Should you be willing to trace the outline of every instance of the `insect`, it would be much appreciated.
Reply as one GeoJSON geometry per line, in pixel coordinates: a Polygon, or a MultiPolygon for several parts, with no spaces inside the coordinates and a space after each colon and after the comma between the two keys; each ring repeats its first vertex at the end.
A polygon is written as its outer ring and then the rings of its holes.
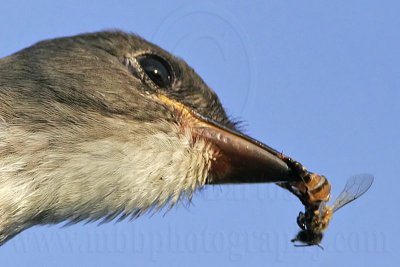
{"type": "Polygon", "coordinates": [[[344,188],[332,206],[326,205],[330,198],[331,187],[326,177],[310,172],[300,163],[282,154],[280,159],[284,160],[293,171],[295,176],[299,176],[292,182],[278,183],[276,184],[288,190],[298,197],[305,207],[305,212],[300,212],[297,218],[297,224],[301,229],[292,242],[299,242],[303,244],[297,244],[294,246],[309,246],[316,245],[322,248],[319,244],[323,237],[323,233],[327,228],[334,212],[356,199],[366,192],[372,184],[374,179],[372,175],[364,174],[354,176],[349,178],[344,188]]]}
{"type": "Polygon", "coordinates": [[[306,213],[300,212],[297,218],[297,223],[301,229],[292,242],[297,242],[304,243],[295,246],[309,246],[316,245],[322,248],[319,244],[322,240],[324,231],[326,230],[328,226],[333,214],[342,207],[363,195],[371,186],[374,179],[372,175],[366,174],[360,174],[349,178],[344,188],[332,206],[326,205],[327,201],[322,201],[316,210],[314,206],[304,208],[306,213]]]}

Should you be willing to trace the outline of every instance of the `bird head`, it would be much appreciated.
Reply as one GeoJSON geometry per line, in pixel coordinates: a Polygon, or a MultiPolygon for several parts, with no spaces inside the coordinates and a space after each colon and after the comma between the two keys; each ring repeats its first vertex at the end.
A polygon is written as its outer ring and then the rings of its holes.
{"type": "Polygon", "coordinates": [[[172,205],[184,198],[190,199],[196,189],[208,184],[263,182],[286,182],[293,178],[290,169],[280,158],[277,151],[243,134],[227,116],[217,96],[186,62],[138,36],[117,31],[108,31],[43,41],[12,55],[0,60],[0,96],[2,103],[0,107],[0,184],[0,212],[0,242],[6,240],[25,228],[38,223],[76,222],[82,220],[110,220],[116,217],[136,216],[153,208],[158,209],[167,204],[172,205]]]}

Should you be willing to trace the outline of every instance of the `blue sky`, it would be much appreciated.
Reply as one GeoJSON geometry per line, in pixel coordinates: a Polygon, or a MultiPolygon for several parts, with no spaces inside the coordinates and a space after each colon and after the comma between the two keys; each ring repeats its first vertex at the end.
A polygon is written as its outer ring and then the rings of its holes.
{"type": "Polygon", "coordinates": [[[114,28],[137,33],[187,61],[218,94],[228,113],[233,117],[245,121],[245,133],[299,160],[311,170],[327,176],[332,185],[333,198],[339,194],[349,176],[365,172],[375,175],[375,181],[370,191],[358,200],[339,211],[334,217],[323,241],[324,251],[316,247],[294,248],[289,240],[297,233],[296,217],[302,207],[296,198],[272,184],[209,187],[196,194],[191,205],[182,204],[168,212],[143,217],[136,220],[100,225],[82,224],[66,227],[60,225],[35,227],[24,232],[0,248],[1,266],[266,266],[378,266],[393,266],[400,261],[399,247],[400,233],[397,227],[400,180],[398,174],[400,143],[399,117],[400,113],[400,30],[399,3],[394,1],[358,1],[243,1],[118,1],[62,1],[11,1],[1,4],[0,29],[0,57],[6,56],[43,39],[114,28]]]}

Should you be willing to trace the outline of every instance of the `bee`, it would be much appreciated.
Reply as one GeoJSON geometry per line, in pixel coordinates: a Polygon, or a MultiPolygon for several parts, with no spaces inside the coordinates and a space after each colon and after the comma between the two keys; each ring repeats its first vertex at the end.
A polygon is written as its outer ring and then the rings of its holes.
{"type": "Polygon", "coordinates": [[[349,178],[344,188],[332,206],[325,205],[330,200],[331,186],[329,182],[325,176],[316,174],[308,171],[302,164],[292,159],[281,154],[280,158],[287,163],[293,172],[295,180],[291,182],[276,183],[280,186],[288,190],[298,197],[305,207],[305,212],[300,212],[297,218],[297,224],[301,229],[298,233],[295,238],[290,241],[295,242],[299,242],[303,244],[295,244],[295,246],[309,246],[316,245],[322,248],[319,244],[323,238],[323,234],[327,228],[334,212],[356,199],[366,192],[372,184],[374,179],[372,175],[365,174],[354,176],[349,178]]]}
{"type": "Polygon", "coordinates": [[[366,192],[372,185],[374,178],[372,175],[366,174],[360,174],[349,178],[344,188],[332,206],[326,205],[327,201],[322,201],[316,210],[315,205],[305,207],[305,213],[300,212],[297,218],[297,224],[301,229],[294,239],[290,240],[293,242],[299,242],[303,244],[296,244],[296,246],[309,246],[316,245],[322,248],[319,244],[323,238],[323,234],[327,228],[332,218],[333,213],[334,213],[342,207],[358,198],[366,192]]]}

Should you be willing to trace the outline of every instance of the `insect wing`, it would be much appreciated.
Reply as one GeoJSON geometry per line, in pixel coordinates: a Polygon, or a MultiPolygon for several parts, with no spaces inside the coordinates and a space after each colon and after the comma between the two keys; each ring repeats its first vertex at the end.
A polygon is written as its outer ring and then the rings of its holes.
{"type": "Polygon", "coordinates": [[[371,186],[373,182],[374,178],[372,175],[368,174],[358,174],[360,175],[356,175],[349,178],[345,186],[345,187],[336,200],[333,206],[333,212],[337,211],[337,210],[356,199],[365,193],[371,186]]]}
{"type": "Polygon", "coordinates": [[[326,210],[326,204],[328,204],[324,201],[322,201],[319,206],[318,211],[319,216],[319,220],[322,220],[324,212],[325,208],[326,210]]]}

